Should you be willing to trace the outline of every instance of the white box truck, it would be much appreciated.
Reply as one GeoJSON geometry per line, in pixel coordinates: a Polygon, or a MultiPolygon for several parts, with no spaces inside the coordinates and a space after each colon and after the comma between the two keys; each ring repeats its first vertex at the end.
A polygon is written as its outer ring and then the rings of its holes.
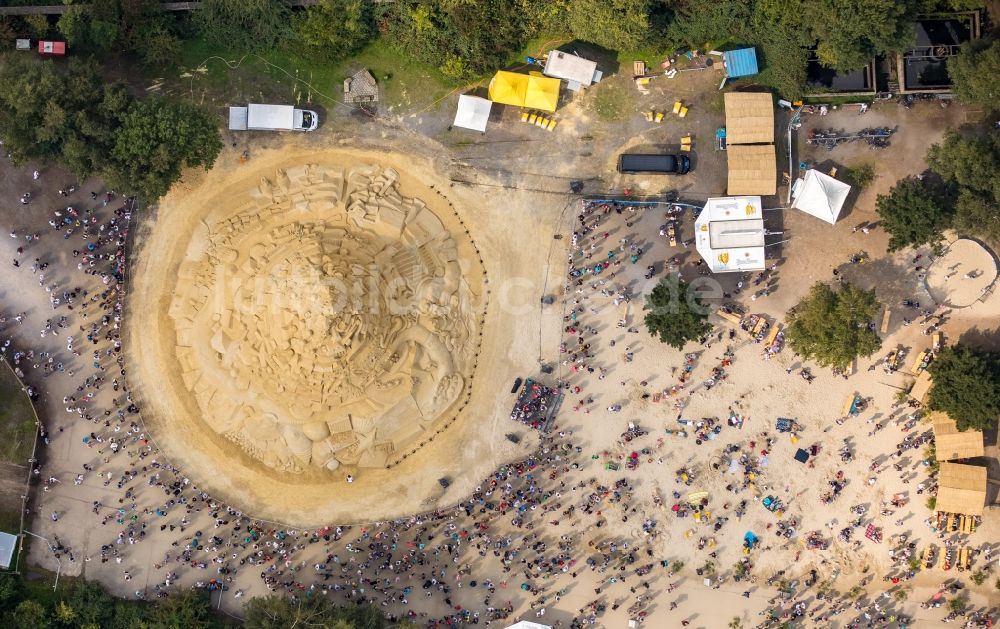
{"type": "Polygon", "coordinates": [[[318,114],[310,110],[297,109],[290,105],[250,104],[246,107],[230,107],[229,118],[229,130],[279,130],[312,131],[318,127],[318,114]]]}

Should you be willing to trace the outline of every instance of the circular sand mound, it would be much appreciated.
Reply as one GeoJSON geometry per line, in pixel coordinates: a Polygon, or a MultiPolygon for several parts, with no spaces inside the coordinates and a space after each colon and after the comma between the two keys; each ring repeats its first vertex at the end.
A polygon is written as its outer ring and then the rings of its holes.
{"type": "MultiPolygon", "coordinates": [[[[358,475],[356,489],[381,477],[364,471],[391,467],[422,448],[434,448],[435,440],[467,402],[476,366],[484,312],[484,272],[473,242],[453,211],[426,205],[414,181],[404,195],[399,171],[344,155],[333,161],[245,167],[234,180],[213,187],[211,196],[160,207],[161,220],[142,247],[147,266],[136,273],[129,315],[132,319],[129,349],[145,395],[146,417],[157,443],[171,456],[208,475],[194,481],[253,505],[283,505],[276,512],[264,507],[264,517],[317,524],[327,516],[331,484],[343,485],[347,474],[358,475]]],[[[368,486],[366,494],[376,500],[378,491],[368,486]]],[[[437,195],[423,188],[424,197],[437,195]]]]}
{"type": "Polygon", "coordinates": [[[927,290],[935,301],[953,308],[964,308],[975,304],[997,278],[997,267],[993,255],[978,242],[968,239],[958,239],[950,244],[948,248],[941,257],[936,258],[927,270],[926,281],[927,290]]]}

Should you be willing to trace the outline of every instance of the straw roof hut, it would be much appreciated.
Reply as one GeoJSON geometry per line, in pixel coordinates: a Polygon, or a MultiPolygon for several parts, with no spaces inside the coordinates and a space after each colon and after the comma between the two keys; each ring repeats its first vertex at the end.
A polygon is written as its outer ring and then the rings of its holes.
{"type": "Polygon", "coordinates": [[[776,155],[774,145],[730,145],[727,150],[728,158],[728,176],[727,195],[772,195],[776,193],[777,179],[776,155]]]}
{"type": "Polygon", "coordinates": [[[942,512],[970,515],[982,515],[986,499],[987,479],[987,470],[983,467],[945,462],[941,464],[938,481],[939,485],[935,509],[942,512]]]}

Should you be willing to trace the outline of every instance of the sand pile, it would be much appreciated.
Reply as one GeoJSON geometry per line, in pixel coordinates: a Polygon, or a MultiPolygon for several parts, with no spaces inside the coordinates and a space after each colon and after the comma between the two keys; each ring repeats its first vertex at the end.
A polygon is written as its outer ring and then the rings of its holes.
{"type": "Polygon", "coordinates": [[[399,170],[340,153],[276,164],[262,162],[221,185],[214,181],[209,196],[164,201],[160,220],[142,246],[142,264],[134,276],[131,314],[130,360],[146,394],[144,414],[165,453],[209,474],[194,481],[257,503],[284,505],[270,517],[314,522],[314,506],[330,500],[329,487],[366,468],[390,468],[426,445],[457,417],[470,398],[486,305],[484,269],[471,238],[452,211],[427,205],[412,181],[404,195],[399,170]]]}

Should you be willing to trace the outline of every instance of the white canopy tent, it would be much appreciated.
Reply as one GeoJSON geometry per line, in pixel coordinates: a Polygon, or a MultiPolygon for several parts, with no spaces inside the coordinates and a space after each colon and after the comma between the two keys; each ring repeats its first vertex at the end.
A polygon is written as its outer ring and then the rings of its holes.
{"type": "Polygon", "coordinates": [[[843,206],[851,190],[851,186],[832,177],[814,169],[810,169],[794,184],[792,193],[793,207],[831,224],[836,223],[843,206]]]}
{"type": "Polygon", "coordinates": [[[755,196],[709,198],[704,208],[695,221],[695,232],[696,248],[713,272],[759,271],[765,268],[765,236],[760,196],[755,196]]]}
{"type": "Polygon", "coordinates": [[[485,132],[492,105],[491,101],[483,98],[467,95],[460,95],[456,115],[454,121],[454,126],[485,132]]]}
{"type": "Polygon", "coordinates": [[[17,546],[18,536],[0,531],[0,569],[9,569],[12,558],[17,546]]]}
{"type": "Polygon", "coordinates": [[[550,626],[528,621],[522,620],[506,628],[507,629],[552,629],[550,626]]]}

